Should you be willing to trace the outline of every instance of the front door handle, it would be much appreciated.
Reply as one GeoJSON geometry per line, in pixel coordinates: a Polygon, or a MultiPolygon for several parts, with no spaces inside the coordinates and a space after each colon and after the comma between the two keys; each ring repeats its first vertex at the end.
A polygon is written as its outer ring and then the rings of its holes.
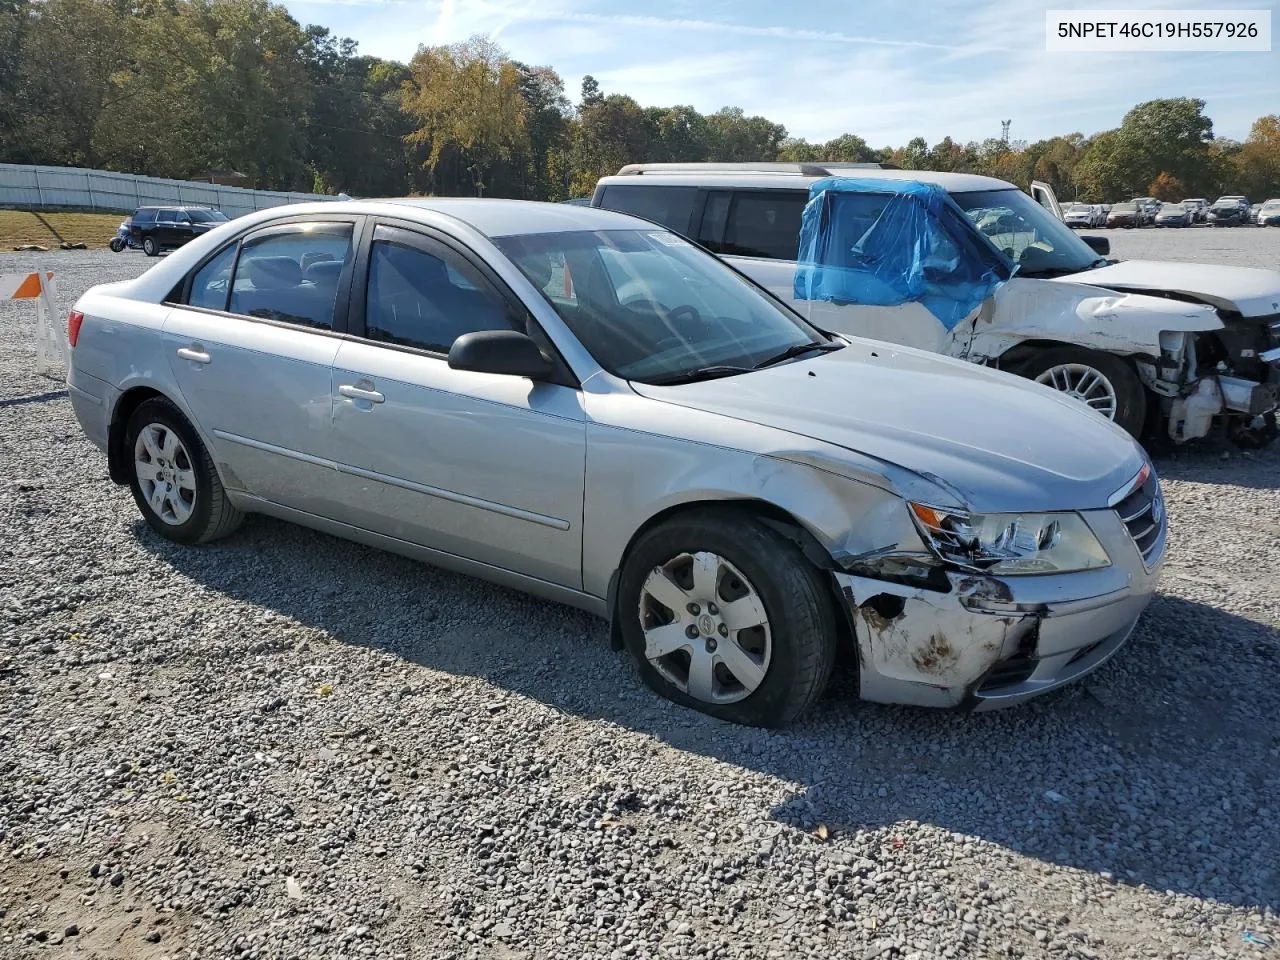
{"type": "Polygon", "coordinates": [[[210,355],[202,350],[185,347],[177,350],[178,357],[183,359],[202,364],[208,364],[211,360],[210,355]]]}
{"type": "Polygon", "coordinates": [[[380,392],[370,389],[366,389],[352,385],[339,385],[339,391],[340,395],[347,398],[355,400],[363,400],[372,403],[383,403],[385,399],[384,395],[380,392]]]}

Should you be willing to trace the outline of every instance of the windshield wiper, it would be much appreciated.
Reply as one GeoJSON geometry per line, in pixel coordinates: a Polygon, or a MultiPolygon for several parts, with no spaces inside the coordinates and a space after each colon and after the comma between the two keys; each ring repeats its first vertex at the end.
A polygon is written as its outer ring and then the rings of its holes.
{"type": "Polygon", "coordinates": [[[731,365],[716,364],[703,366],[657,378],[651,378],[647,382],[653,385],[675,385],[689,383],[752,372],[754,368],[731,365]]]}
{"type": "Polygon", "coordinates": [[[800,356],[811,351],[828,352],[844,348],[842,344],[833,342],[806,342],[790,346],[783,351],[756,364],[753,369],[759,369],[774,365],[800,356]]]}

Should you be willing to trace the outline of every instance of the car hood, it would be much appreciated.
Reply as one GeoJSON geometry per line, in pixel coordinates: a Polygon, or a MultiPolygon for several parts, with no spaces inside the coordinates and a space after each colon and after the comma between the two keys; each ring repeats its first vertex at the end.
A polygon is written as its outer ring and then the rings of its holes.
{"type": "Polygon", "coordinates": [[[741,375],[679,386],[632,385],[637,392],[650,399],[772,427],[896,465],[934,482],[975,511],[1006,512],[1099,508],[1142,468],[1145,458],[1137,444],[1119,427],[1050,389],[1013,376],[922,351],[854,338],[844,350],[741,375]]]}
{"type": "Polygon", "coordinates": [[[1113,289],[1143,292],[1167,292],[1181,294],[1222,309],[1235,311],[1246,317],[1264,316],[1280,312],[1280,271],[1253,268],[1204,264],[1130,260],[1057,279],[1113,289]]]}

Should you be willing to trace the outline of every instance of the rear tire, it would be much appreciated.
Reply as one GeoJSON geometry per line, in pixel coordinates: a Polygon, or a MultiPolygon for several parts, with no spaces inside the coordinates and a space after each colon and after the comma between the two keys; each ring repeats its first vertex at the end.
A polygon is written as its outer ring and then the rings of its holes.
{"type": "Polygon", "coordinates": [[[1050,348],[1036,353],[1017,368],[1019,374],[1079,399],[1120,426],[1137,440],[1142,435],[1147,409],[1146,391],[1133,369],[1123,360],[1113,355],[1076,347],[1050,348]],[[1086,372],[1091,370],[1097,379],[1091,379],[1086,372]],[[1110,409],[1102,409],[1104,401],[1109,402],[1110,409]]]}
{"type": "Polygon", "coordinates": [[[205,543],[227,536],[240,526],[244,515],[230,503],[211,458],[195,430],[177,407],[167,399],[157,397],[143,402],[134,412],[127,425],[124,440],[129,484],[138,507],[147,523],[162,537],[183,544],[205,543]]]}
{"type": "Polygon", "coordinates": [[[661,696],[724,720],[761,727],[783,727],[801,714],[824,691],[834,664],[838,630],[833,598],[823,573],[811,564],[796,544],[749,513],[731,508],[711,508],[673,519],[645,533],[627,555],[620,578],[616,614],[625,643],[647,685],[661,696]]]}
{"type": "Polygon", "coordinates": [[[143,237],[142,245],[143,251],[147,256],[152,257],[158,256],[160,251],[159,245],[155,239],[150,236],[143,237]]]}

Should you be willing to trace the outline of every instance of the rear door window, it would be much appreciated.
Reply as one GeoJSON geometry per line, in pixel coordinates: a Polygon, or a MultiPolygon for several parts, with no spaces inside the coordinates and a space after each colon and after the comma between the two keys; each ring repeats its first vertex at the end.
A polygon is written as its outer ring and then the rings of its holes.
{"type": "Polygon", "coordinates": [[[334,309],[340,282],[351,261],[353,225],[349,223],[310,223],[271,228],[263,234],[248,237],[242,242],[232,281],[228,310],[234,313],[328,330],[333,328],[334,309]]]}
{"type": "Polygon", "coordinates": [[[611,185],[603,188],[600,207],[640,217],[660,224],[682,235],[690,236],[690,224],[697,194],[697,187],[667,186],[611,185]]]}
{"type": "Polygon", "coordinates": [[[801,221],[808,198],[807,191],[768,190],[764,191],[733,191],[722,238],[717,241],[709,241],[708,246],[719,254],[793,261],[797,259],[801,221]]]}

